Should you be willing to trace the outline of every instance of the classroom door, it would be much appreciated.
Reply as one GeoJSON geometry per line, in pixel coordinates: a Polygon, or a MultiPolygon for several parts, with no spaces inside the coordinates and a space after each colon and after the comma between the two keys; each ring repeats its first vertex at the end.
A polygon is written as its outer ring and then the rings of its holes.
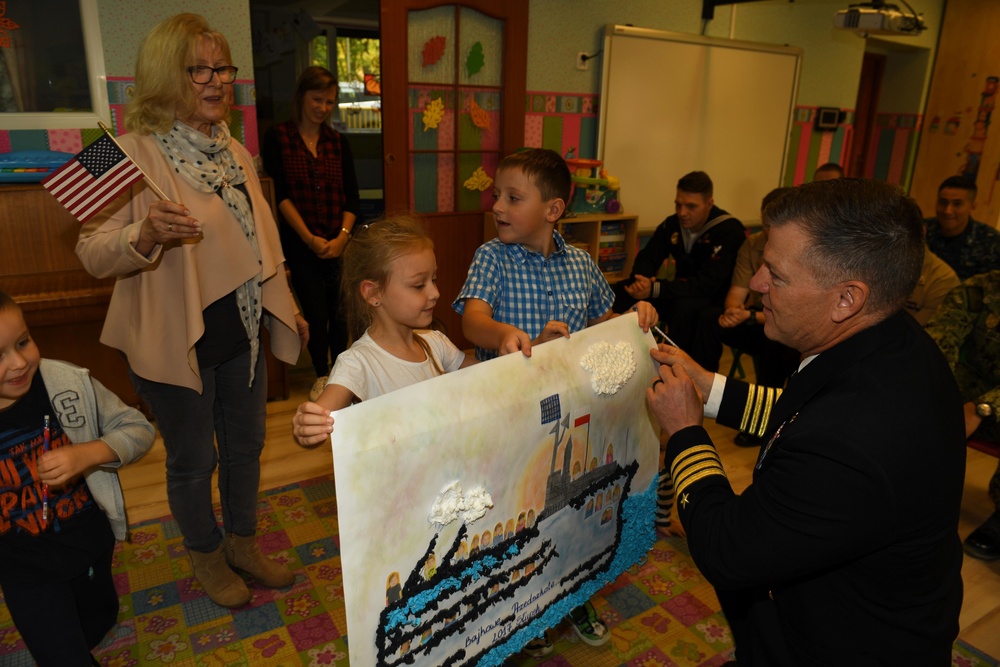
{"type": "Polygon", "coordinates": [[[383,0],[381,4],[384,179],[386,212],[410,210],[425,218],[436,249],[440,298],[435,314],[459,347],[469,347],[461,331],[460,319],[450,306],[462,285],[475,250],[483,241],[483,213],[492,207],[492,179],[498,159],[523,145],[527,43],[528,0],[511,0],[501,3],[484,0],[444,3],[439,0],[383,0]]]}

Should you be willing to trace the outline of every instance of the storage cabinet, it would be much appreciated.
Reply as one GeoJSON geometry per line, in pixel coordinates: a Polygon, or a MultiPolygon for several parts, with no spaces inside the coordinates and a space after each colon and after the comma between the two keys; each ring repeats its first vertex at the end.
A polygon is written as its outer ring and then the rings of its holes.
{"type": "MultiPolygon", "coordinates": [[[[40,184],[21,184],[0,185],[0,289],[11,295],[21,306],[27,323],[43,357],[65,360],[90,369],[91,374],[128,404],[142,407],[128,377],[126,360],[121,352],[101,344],[99,340],[115,279],[96,279],[85,271],[74,252],[80,225],[40,184]]],[[[287,367],[267,351],[266,355],[269,379],[268,398],[288,398],[287,367]]]]}
{"type": "MultiPolygon", "coordinates": [[[[557,223],[557,229],[567,242],[588,252],[603,271],[608,281],[613,283],[630,275],[634,258],[637,251],[638,220],[636,215],[622,214],[579,214],[572,217],[565,217],[557,223]]],[[[492,212],[485,212],[484,217],[484,242],[497,237],[492,212]]]]}

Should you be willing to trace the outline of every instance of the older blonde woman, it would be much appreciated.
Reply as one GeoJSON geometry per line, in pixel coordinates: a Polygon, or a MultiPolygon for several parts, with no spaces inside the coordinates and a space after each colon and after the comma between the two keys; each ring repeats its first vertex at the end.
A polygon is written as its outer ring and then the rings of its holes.
{"type": "Polygon", "coordinates": [[[75,251],[93,276],[117,278],[101,340],[126,354],[132,383],[153,414],[165,444],[168,501],[192,561],[193,573],[213,602],[226,607],[242,606],[252,598],[249,588],[235,570],[247,572],[265,587],[286,587],[294,581],[294,573],[264,556],[256,540],[260,456],[265,434],[266,370],[261,345],[263,328],[269,329],[271,350],[280,359],[294,364],[307,331],[290,295],[278,233],[247,150],[230,136],[226,120],[236,74],[227,40],[196,14],[180,14],[160,22],[146,37],[137,56],[135,92],[124,117],[127,133],[118,141],[168,199],[164,199],[142,182],[82,228],[75,251]],[[212,477],[217,467],[222,514],[221,529],[212,506],[212,477]]]}

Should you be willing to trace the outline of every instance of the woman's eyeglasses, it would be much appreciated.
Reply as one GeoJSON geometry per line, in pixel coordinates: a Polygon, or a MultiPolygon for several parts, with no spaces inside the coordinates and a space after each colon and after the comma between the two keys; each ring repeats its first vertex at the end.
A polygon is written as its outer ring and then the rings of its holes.
{"type": "Polygon", "coordinates": [[[238,72],[238,68],[232,65],[219,67],[199,66],[188,67],[187,70],[193,82],[197,84],[206,84],[210,82],[215,74],[218,74],[221,83],[228,84],[234,82],[238,72]]]}

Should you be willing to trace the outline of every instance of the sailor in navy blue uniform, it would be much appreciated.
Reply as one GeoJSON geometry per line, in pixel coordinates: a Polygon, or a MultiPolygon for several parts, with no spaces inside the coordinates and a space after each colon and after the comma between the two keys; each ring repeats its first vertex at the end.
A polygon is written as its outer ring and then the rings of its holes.
{"type": "Polygon", "coordinates": [[[653,413],[670,436],[665,456],[675,484],[678,509],[694,561],[715,588],[733,632],[739,667],[833,665],[950,665],[962,600],[962,547],[957,533],[965,457],[962,401],[947,363],[929,336],[901,310],[920,273],[923,251],[920,211],[914,202],[893,186],[858,178],[809,184],[793,189],[765,208],[764,217],[772,226],[763,264],[750,285],[762,294],[766,335],[801,352],[802,363],[783,391],[734,381],[705,371],[674,347],[663,346],[651,353],[662,365],[647,394],[653,413]],[[738,429],[764,422],[764,439],[750,487],[735,495],[715,447],[701,423],[703,414],[738,429]]]}

